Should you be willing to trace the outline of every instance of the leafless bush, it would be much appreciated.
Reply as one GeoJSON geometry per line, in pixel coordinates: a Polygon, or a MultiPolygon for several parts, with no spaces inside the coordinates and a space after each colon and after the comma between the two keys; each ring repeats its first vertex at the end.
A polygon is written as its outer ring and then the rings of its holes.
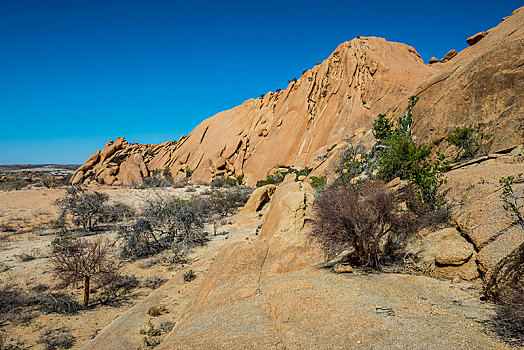
{"type": "Polygon", "coordinates": [[[211,190],[209,195],[205,197],[203,196],[195,196],[194,199],[197,202],[201,212],[208,217],[214,217],[215,220],[219,219],[231,213],[236,209],[243,206],[247,201],[253,189],[245,186],[235,186],[235,187],[220,189],[216,189],[211,190]]]}
{"type": "Polygon", "coordinates": [[[349,185],[329,189],[321,193],[315,202],[315,210],[316,216],[312,236],[321,243],[323,249],[328,257],[333,257],[345,249],[351,247],[355,250],[352,259],[355,264],[365,267],[379,267],[382,261],[395,259],[400,255],[408,237],[415,232],[415,227],[413,215],[407,212],[399,210],[399,202],[396,194],[386,189],[384,183],[377,181],[364,184],[360,187],[349,185]]]}
{"type": "Polygon", "coordinates": [[[71,335],[71,330],[67,327],[61,327],[63,328],[52,329],[48,329],[43,333],[40,336],[37,343],[42,344],[46,350],[65,349],[70,349],[76,342],[75,337],[71,335]]]}
{"type": "Polygon", "coordinates": [[[181,252],[195,246],[204,244],[206,240],[206,233],[202,230],[203,226],[201,218],[201,213],[198,206],[195,202],[174,198],[169,198],[159,197],[148,202],[142,213],[143,218],[138,220],[134,225],[121,228],[120,232],[120,236],[123,240],[121,251],[121,256],[134,259],[148,257],[166,249],[170,248],[175,252],[181,252]]]}
{"type": "Polygon", "coordinates": [[[99,240],[91,242],[82,239],[78,239],[63,245],[56,245],[54,248],[54,254],[51,260],[51,266],[54,275],[61,280],[63,286],[67,286],[77,282],[82,282],[84,285],[84,299],[83,304],[86,308],[89,302],[91,277],[100,278],[113,274],[120,268],[119,264],[110,259],[111,245],[107,242],[99,240]]]}
{"type": "Polygon", "coordinates": [[[168,187],[173,185],[173,182],[171,177],[166,177],[156,174],[152,175],[154,176],[143,178],[142,184],[137,188],[143,189],[147,188],[151,188],[168,187]]]}
{"type": "Polygon", "coordinates": [[[153,227],[149,221],[140,218],[136,223],[130,226],[124,226],[119,228],[119,236],[122,240],[120,251],[120,256],[124,258],[140,259],[151,256],[167,248],[157,237],[157,233],[153,229],[153,227]]]}
{"type": "Polygon", "coordinates": [[[65,196],[55,201],[55,205],[57,205],[63,217],[67,217],[67,215],[71,215],[73,219],[73,224],[80,225],[87,231],[92,231],[97,224],[107,213],[104,203],[110,198],[107,194],[95,191],[91,192],[76,186],[68,188],[65,196]]]}
{"type": "Polygon", "coordinates": [[[120,305],[132,291],[134,289],[138,287],[139,283],[138,279],[133,275],[123,275],[115,273],[110,274],[105,274],[100,277],[97,282],[100,292],[98,299],[101,304],[108,305],[120,305]]]}
{"type": "Polygon", "coordinates": [[[0,285],[0,326],[6,322],[10,321],[12,322],[17,320],[21,312],[21,308],[33,305],[34,303],[28,294],[20,288],[16,286],[7,284],[0,285]]]}
{"type": "Polygon", "coordinates": [[[505,258],[499,262],[493,270],[485,285],[484,292],[487,297],[498,305],[497,310],[497,316],[488,323],[505,341],[513,345],[524,345],[524,244],[522,244],[505,258]]]}
{"type": "Polygon", "coordinates": [[[81,305],[70,295],[65,293],[50,293],[46,294],[41,294],[34,298],[37,304],[40,305],[40,310],[45,314],[55,313],[68,315],[75,314],[81,309],[81,305]]]}
{"type": "Polygon", "coordinates": [[[196,276],[193,270],[189,270],[184,274],[183,279],[186,282],[190,282],[196,278],[196,276]]]}
{"type": "Polygon", "coordinates": [[[149,276],[143,283],[144,287],[152,289],[156,289],[164,284],[167,280],[165,279],[163,279],[157,276],[149,276]]]}
{"type": "Polygon", "coordinates": [[[100,220],[105,223],[115,223],[129,220],[136,216],[136,210],[130,206],[126,204],[122,203],[116,203],[113,205],[104,207],[104,212],[100,220]]]}
{"type": "MultiPolygon", "coordinates": [[[[452,203],[442,203],[442,205],[436,208],[432,208],[422,200],[422,199],[418,194],[417,190],[413,184],[408,184],[399,191],[399,200],[406,204],[407,209],[417,217],[417,221],[419,228],[431,226],[435,226],[446,223],[449,223],[451,219],[452,209],[452,203]]],[[[446,192],[442,195],[445,196],[446,192]]]]}

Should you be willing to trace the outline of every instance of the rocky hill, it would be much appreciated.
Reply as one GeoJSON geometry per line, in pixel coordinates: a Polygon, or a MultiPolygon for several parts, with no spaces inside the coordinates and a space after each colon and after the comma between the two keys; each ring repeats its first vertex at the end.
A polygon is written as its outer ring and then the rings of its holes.
{"type": "Polygon", "coordinates": [[[227,175],[244,175],[246,183],[252,185],[256,181],[264,178],[275,167],[295,167],[316,166],[316,158],[325,154],[328,148],[368,129],[374,117],[393,103],[406,96],[424,81],[441,70],[439,67],[425,65],[417,52],[413,48],[403,44],[389,42],[380,38],[365,38],[361,37],[342,44],[326,60],[307,71],[297,80],[291,82],[285,90],[267,93],[263,98],[251,99],[230,110],[222,112],[204,121],[187,136],[173,143],[167,142],[160,145],[129,145],[121,138],[107,144],[103,150],[95,152],[75,174],[73,183],[92,181],[108,184],[128,184],[139,181],[153,170],[169,167],[173,178],[185,177],[189,168],[192,181],[210,181],[214,176],[227,175]]]}
{"type": "Polygon", "coordinates": [[[495,135],[490,145],[492,150],[499,150],[518,145],[524,140],[523,131],[524,102],[517,98],[524,93],[524,73],[522,53],[524,48],[523,13],[517,10],[497,27],[478,34],[467,40],[472,46],[458,53],[452,49],[442,60],[433,59],[426,65],[413,47],[373,37],[359,37],[342,44],[323,62],[304,72],[299,79],[291,81],[286,89],[267,93],[263,98],[251,99],[230,110],[222,112],[204,121],[189,134],[175,142],[167,142],[157,145],[128,144],[123,137],[110,142],[100,151],[95,152],[74,174],[73,183],[89,183],[93,181],[113,185],[127,185],[140,182],[154,170],[168,168],[174,179],[190,176],[190,182],[208,181],[217,176],[244,176],[245,184],[252,185],[278,167],[317,168],[322,172],[327,165],[321,166],[328,149],[344,143],[348,138],[360,139],[369,133],[373,119],[381,112],[394,119],[405,111],[408,96],[417,95],[420,99],[413,111],[416,118],[415,135],[426,142],[442,139],[454,126],[481,122],[486,124],[486,130],[495,135]]]}
{"type": "MultiPolygon", "coordinates": [[[[197,262],[201,279],[191,288],[178,276],[138,305],[108,325],[85,349],[128,349],[142,347],[141,327],[152,319],[145,313],[151,305],[170,304],[175,327],[158,348],[209,349],[245,348],[294,349],[390,348],[431,349],[467,348],[476,349],[509,348],[483,326],[495,315],[491,304],[485,303],[477,292],[482,282],[524,242],[523,229],[507,218],[498,181],[502,177],[524,173],[524,104],[519,98],[524,93],[524,11],[517,10],[497,27],[467,39],[472,46],[459,53],[451,52],[444,58],[425,65],[412,47],[375,38],[358,38],[343,44],[324,62],[310,70],[285,90],[268,94],[206,120],[189,135],[172,144],[152,145],[129,144],[121,137],[95,153],[76,173],[74,182],[128,184],[138,181],[153,170],[167,166],[174,177],[191,176],[191,181],[208,180],[217,175],[243,175],[250,185],[278,166],[313,167],[316,173],[327,172],[336,159],[337,152],[348,142],[370,140],[370,125],[377,114],[385,113],[392,119],[405,112],[409,96],[416,95],[420,98],[414,109],[416,140],[431,141],[450,155],[455,149],[441,141],[455,126],[482,122],[491,135],[488,155],[456,166],[446,174],[448,197],[453,203],[450,219],[444,223],[421,230],[409,244],[406,250],[431,269],[427,272],[434,277],[396,274],[370,274],[358,270],[352,274],[335,274],[325,267],[319,246],[307,238],[313,217],[314,192],[308,181],[294,181],[290,176],[280,186],[266,185],[254,191],[245,207],[231,220],[240,229],[212,253],[203,254],[197,262]]],[[[514,191],[518,197],[524,196],[524,183],[514,183],[514,191]]],[[[387,188],[400,185],[393,180],[387,188]]]]}

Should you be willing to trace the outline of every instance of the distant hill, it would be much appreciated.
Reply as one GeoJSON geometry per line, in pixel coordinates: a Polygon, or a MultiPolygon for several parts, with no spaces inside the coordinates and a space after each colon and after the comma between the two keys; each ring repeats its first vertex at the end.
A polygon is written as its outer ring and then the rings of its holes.
{"type": "Polygon", "coordinates": [[[71,174],[81,165],[75,164],[13,164],[11,165],[0,165],[0,175],[4,175],[9,173],[27,171],[35,172],[39,172],[52,175],[62,175],[71,174]]]}

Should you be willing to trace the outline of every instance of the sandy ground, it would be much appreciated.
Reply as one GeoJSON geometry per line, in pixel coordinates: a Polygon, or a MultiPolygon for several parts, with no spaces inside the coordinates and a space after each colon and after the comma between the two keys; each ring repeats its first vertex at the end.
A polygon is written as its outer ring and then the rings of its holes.
{"type": "MultiPolygon", "coordinates": [[[[57,209],[52,203],[64,194],[65,189],[25,189],[20,191],[0,192],[0,260],[9,270],[0,273],[0,283],[16,284],[27,291],[38,284],[46,284],[53,288],[58,282],[49,271],[49,260],[51,252],[50,242],[56,237],[48,226],[49,222],[57,217],[57,209]],[[34,256],[34,260],[24,261],[19,257],[24,254],[34,256]]],[[[225,243],[230,242],[230,234],[210,235],[210,242],[204,247],[196,248],[189,256],[189,263],[184,265],[175,265],[162,262],[148,268],[144,262],[160,258],[162,253],[154,257],[133,262],[125,262],[121,272],[125,274],[134,274],[141,283],[147,278],[153,276],[168,280],[172,288],[177,288],[178,293],[169,293],[171,297],[151,306],[160,306],[166,309],[161,316],[153,318],[145,313],[147,317],[136,324],[136,343],[142,343],[141,329],[148,330],[150,321],[157,325],[165,320],[172,319],[173,313],[182,312],[190,295],[194,294],[199,277],[207,269],[215,254],[225,243]],[[183,281],[183,274],[190,269],[194,270],[197,277],[194,282],[187,283],[183,281]]],[[[139,285],[121,306],[99,306],[81,311],[75,315],[43,314],[35,308],[33,312],[36,317],[26,324],[8,324],[2,327],[12,339],[22,341],[26,349],[44,349],[43,345],[35,343],[40,335],[48,328],[70,327],[76,340],[75,348],[79,348],[91,340],[104,327],[150,295],[155,290],[139,285]]],[[[110,195],[110,202],[122,202],[139,210],[147,199],[171,195],[187,199],[196,193],[206,190],[207,186],[202,186],[189,191],[185,188],[131,189],[105,187],[97,189],[110,195]]],[[[116,232],[105,231],[87,238],[103,237],[112,240],[116,239],[116,232]]],[[[227,224],[227,218],[218,230],[219,233],[234,231],[234,225],[227,224]]],[[[82,288],[71,288],[66,291],[73,294],[81,301],[82,288]]],[[[96,291],[90,300],[96,300],[96,291]]],[[[206,230],[212,232],[212,228],[207,226],[206,230]]]]}

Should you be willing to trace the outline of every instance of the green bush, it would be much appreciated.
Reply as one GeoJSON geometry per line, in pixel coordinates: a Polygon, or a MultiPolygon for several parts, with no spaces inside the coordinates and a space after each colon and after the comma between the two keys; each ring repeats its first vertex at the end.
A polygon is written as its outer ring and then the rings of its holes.
{"type": "Polygon", "coordinates": [[[260,180],[256,182],[256,187],[266,186],[264,185],[272,184],[277,185],[283,182],[285,178],[288,174],[295,174],[295,181],[298,181],[298,177],[303,175],[304,176],[308,176],[311,172],[312,168],[306,167],[303,169],[299,169],[289,168],[285,171],[276,171],[271,174],[268,174],[265,180],[260,180]]]}
{"type": "Polygon", "coordinates": [[[446,140],[452,145],[457,146],[457,153],[456,160],[464,160],[474,158],[475,156],[487,154],[487,150],[484,144],[485,141],[492,136],[484,133],[482,129],[485,125],[483,123],[479,123],[475,126],[470,125],[463,127],[458,127],[453,130],[450,135],[447,136],[446,140]]]}
{"type": "Polygon", "coordinates": [[[408,180],[417,187],[417,194],[425,204],[436,210],[443,202],[443,198],[439,191],[441,186],[445,181],[443,173],[448,170],[449,164],[441,154],[432,157],[432,145],[416,144],[412,134],[413,117],[411,111],[418,99],[411,96],[409,105],[405,114],[399,118],[395,128],[393,122],[387,120],[385,115],[379,115],[373,124],[373,132],[377,141],[368,153],[363,153],[363,147],[358,145],[350,147],[344,152],[341,161],[341,171],[336,184],[346,184],[356,177],[361,176],[360,182],[372,179],[374,174],[378,178],[388,182],[398,177],[403,180],[408,180]],[[356,158],[360,154],[360,159],[356,158]]]}
{"type": "Polygon", "coordinates": [[[387,138],[390,137],[393,129],[394,123],[388,120],[384,114],[379,114],[376,120],[374,121],[373,126],[373,131],[374,137],[378,140],[382,140],[387,138]]]}
{"type": "Polygon", "coordinates": [[[325,190],[327,186],[327,181],[326,176],[318,176],[320,177],[315,176],[311,176],[310,180],[312,181],[310,183],[312,187],[317,190],[325,190]]]}

